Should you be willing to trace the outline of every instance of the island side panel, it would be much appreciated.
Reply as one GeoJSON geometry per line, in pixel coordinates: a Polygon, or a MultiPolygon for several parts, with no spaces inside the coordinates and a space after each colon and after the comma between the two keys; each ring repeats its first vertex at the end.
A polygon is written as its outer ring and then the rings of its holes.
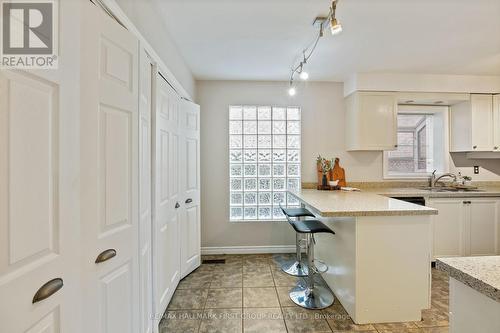
{"type": "Polygon", "coordinates": [[[331,218],[323,221],[326,225],[336,232],[336,235],[328,234],[319,234],[315,235],[316,242],[315,249],[315,258],[324,261],[328,267],[328,271],[321,275],[337,298],[335,302],[339,301],[352,318],[355,314],[356,287],[355,283],[356,243],[356,225],[354,216],[347,218],[331,218]]]}
{"type": "Polygon", "coordinates": [[[450,333],[460,333],[479,332],[479,327],[482,332],[489,332],[493,333],[500,332],[500,303],[490,298],[455,279],[450,276],[450,294],[449,298],[450,320],[450,333]]]}
{"type": "Polygon", "coordinates": [[[356,222],[356,288],[357,292],[355,316],[354,320],[358,323],[403,322],[421,320],[421,310],[430,307],[431,274],[431,221],[430,216],[423,216],[389,216],[357,217],[356,222]]]}

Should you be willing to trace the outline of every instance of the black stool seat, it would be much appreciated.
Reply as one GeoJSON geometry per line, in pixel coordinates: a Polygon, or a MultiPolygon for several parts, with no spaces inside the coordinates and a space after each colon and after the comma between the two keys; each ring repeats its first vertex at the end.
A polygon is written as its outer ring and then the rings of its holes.
{"type": "Polygon", "coordinates": [[[308,210],[304,208],[285,208],[281,207],[283,213],[289,217],[307,217],[305,216],[311,217],[315,217],[315,215],[313,214],[308,210]]]}
{"type": "Polygon", "coordinates": [[[321,221],[315,220],[301,220],[297,221],[293,221],[291,224],[297,233],[311,233],[313,234],[318,233],[328,233],[335,234],[335,232],[329,228],[323,223],[321,221]]]}

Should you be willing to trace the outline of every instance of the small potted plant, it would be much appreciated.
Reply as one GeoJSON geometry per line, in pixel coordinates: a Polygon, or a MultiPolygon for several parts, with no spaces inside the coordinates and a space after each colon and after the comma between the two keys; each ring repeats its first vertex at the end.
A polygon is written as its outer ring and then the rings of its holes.
{"type": "Polygon", "coordinates": [[[332,168],[332,162],[324,158],[319,155],[317,158],[317,163],[318,181],[318,185],[324,186],[328,186],[330,178],[330,172],[332,168]]]}

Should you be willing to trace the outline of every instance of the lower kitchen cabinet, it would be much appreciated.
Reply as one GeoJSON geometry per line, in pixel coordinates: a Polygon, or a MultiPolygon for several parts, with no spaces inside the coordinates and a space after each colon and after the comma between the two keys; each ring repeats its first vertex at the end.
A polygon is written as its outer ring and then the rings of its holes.
{"type": "Polygon", "coordinates": [[[433,258],[442,257],[465,256],[493,255],[500,254],[500,198],[432,198],[428,200],[428,206],[438,209],[439,211],[438,215],[432,217],[433,242],[432,249],[433,258]]]}

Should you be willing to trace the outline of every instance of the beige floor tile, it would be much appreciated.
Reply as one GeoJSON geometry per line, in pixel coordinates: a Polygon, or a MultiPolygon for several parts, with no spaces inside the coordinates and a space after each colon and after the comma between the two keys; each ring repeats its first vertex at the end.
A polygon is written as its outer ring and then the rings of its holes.
{"type": "Polygon", "coordinates": [[[287,328],[289,333],[301,333],[332,332],[329,326],[321,311],[317,310],[309,310],[298,307],[286,307],[282,308],[283,314],[287,328]]]}
{"type": "Polygon", "coordinates": [[[242,308],[242,288],[224,288],[222,289],[211,289],[208,291],[208,295],[206,303],[205,308],[242,308]]]}
{"type": "Polygon", "coordinates": [[[213,278],[210,285],[210,288],[231,288],[242,287],[243,276],[241,267],[229,267],[231,268],[225,267],[227,268],[216,269],[214,272],[213,278]]]}
{"type": "Polygon", "coordinates": [[[177,289],[201,289],[208,288],[213,278],[213,271],[198,271],[198,270],[191,273],[179,282],[177,289]]]}
{"type": "Polygon", "coordinates": [[[269,267],[263,267],[258,271],[253,271],[245,272],[246,265],[244,267],[243,280],[243,287],[274,287],[274,280],[269,267]]]}
{"type": "Polygon", "coordinates": [[[201,322],[203,311],[201,310],[180,310],[178,311],[167,311],[164,315],[164,319],[160,322],[159,327],[160,333],[197,333],[201,322]]]}
{"type": "Polygon", "coordinates": [[[266,308],[273,307],[278,307],[280,306],[277,295],[275,287],[267,287],[265,288],[243,288],[243,307],[261,308],[266,307],[266,308]]]}
{"type": "Polygon", "coordinates": [[[422,321],[415,322],[416,325],[421,328],[430,327],[449,326],[449,318],[448,313],[435,309],[426,309],[422,311],[422,321]]]}
{"type": "Polygon", "coordinates": [[[405,322],[403,323],[384,323],[374,324],[374,326],[379,332],[384,331],[384,333],[393,332],[405,332],[405,330],[411,329],[418,328],[414,322],[405,322]]]}
{"type": "Polygon", "coordinates": [[[208,293],[208,289],[188,289],[184,290],[176,290],[168,307],[169,310],[180,309],[203,309],[208,293]]]}
{"type": "Polygon", "coordinates": [[[280,308],[243,308],[243,329],[245,333],[285,333],[287,332],[282,313],[280,308]]]}
{"type": "Polygon", "coordinates": [[[280,287],[292,287],[296,285],[301,278],[298,278],[290,275],[280,270],[282,269],[273,269],[272,272],[275,285],[275,286],[280,287]]]}
{"type": "Polygon", "coordinates": [[[199,333],[235,333],[242,332],[242,309],[208,309],[204,311],[199,331],[199,333]]]}
{"type": "Polygon", "coordinates": [[[362,325],[355,324],[341,304],[336,301],[333,306],[323,310],[322,311],[330,327],[334,331],[355,331],[359,332],[368,331],[374,332],[376,330],[374,326],[370,324],[362,325]]]}
{"type": "Polygon", "coordinates": [[[278,295],[279,300],[281,307],[292,307],[296,306],[294,302],[290,299],[289,292],[291,288],[292,287],[276,287],[276,288],[278,295]]]}

